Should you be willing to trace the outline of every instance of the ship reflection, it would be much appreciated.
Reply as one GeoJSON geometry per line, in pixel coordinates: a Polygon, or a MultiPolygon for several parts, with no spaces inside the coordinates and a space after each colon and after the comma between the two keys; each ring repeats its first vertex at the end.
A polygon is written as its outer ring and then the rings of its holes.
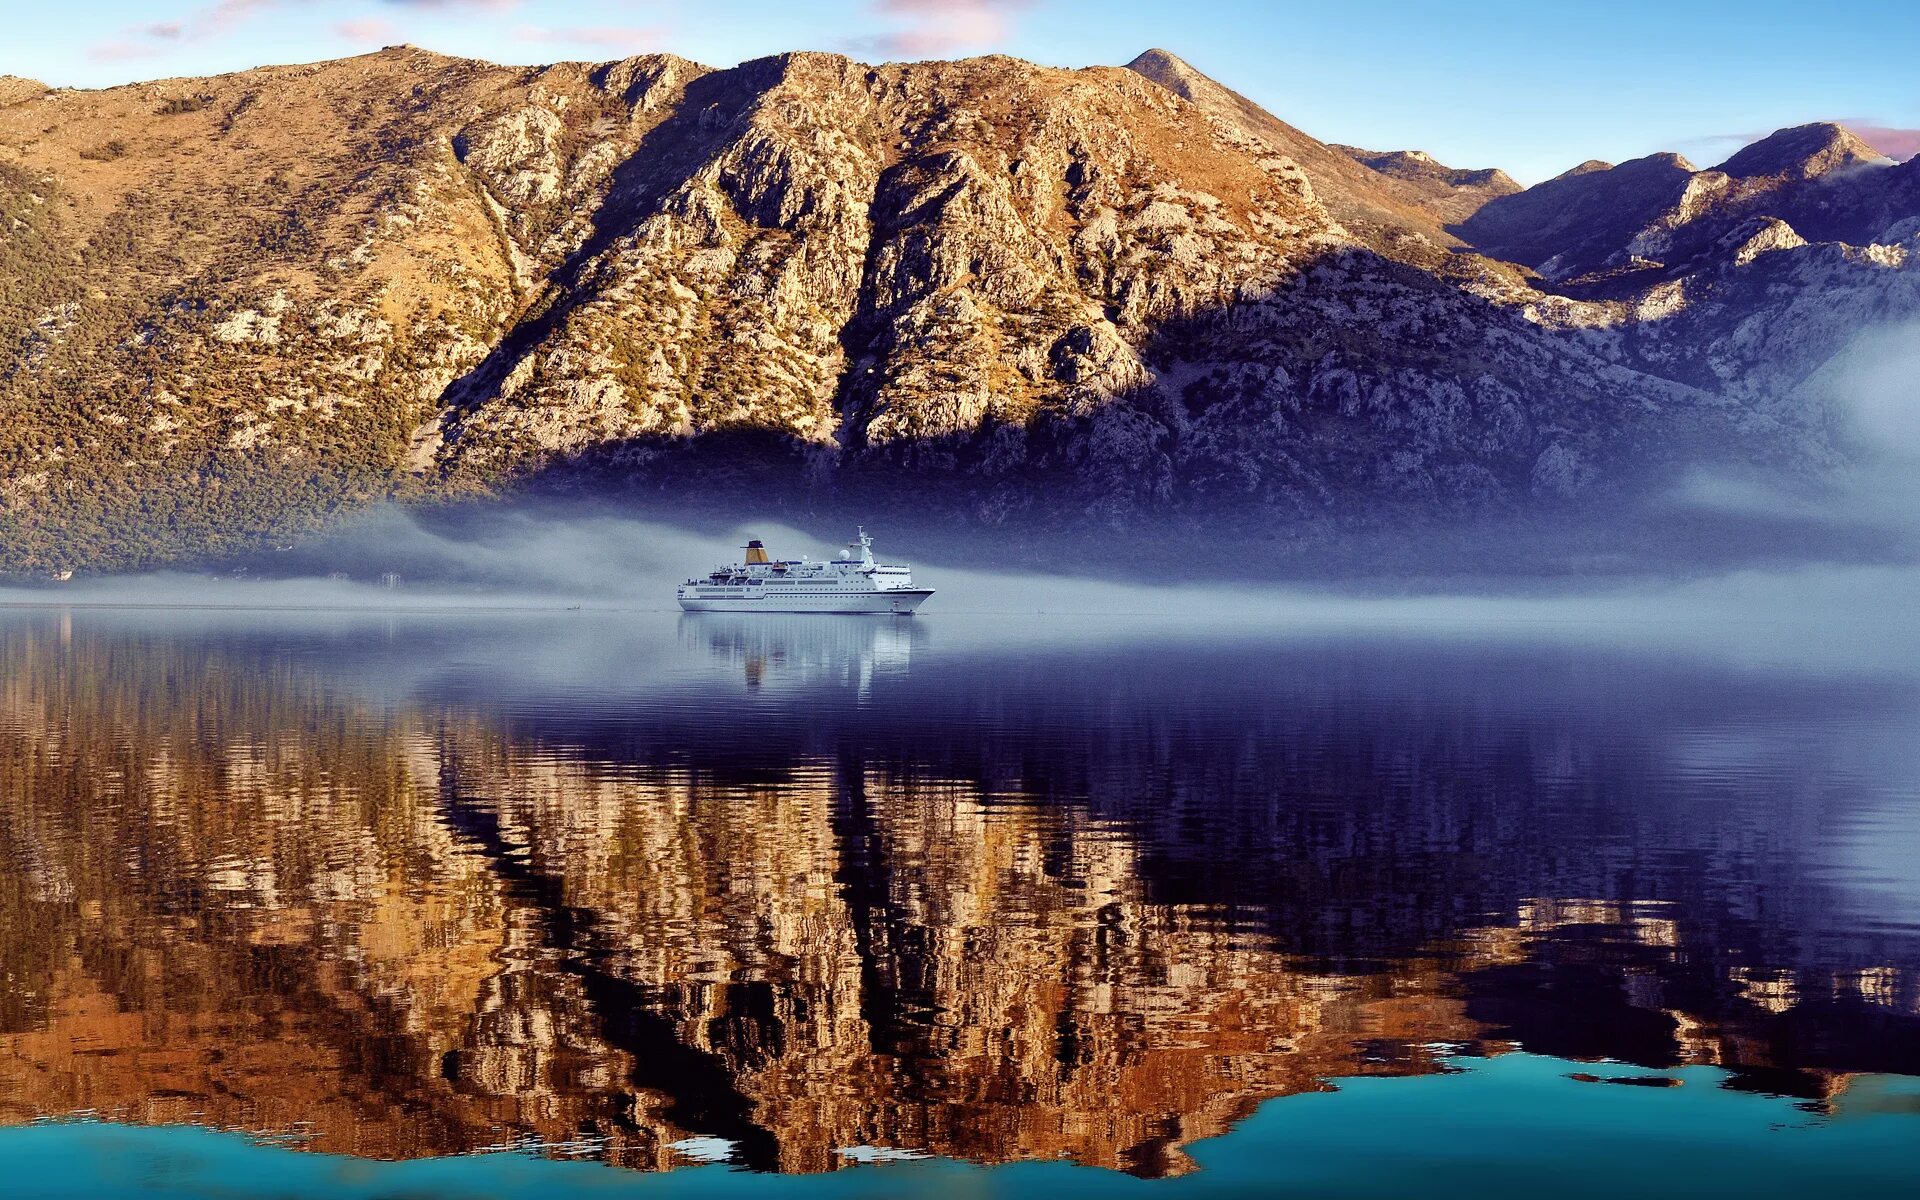
{"type": "MultiPolygon", "coordinates": [[[[767,1171],[833,1171],[861,1154],[921,1152],[986,1161],[1063,1157],[1152,1177],[1189,1169],[1183,1146],[1226,1129],[1265,1098],[1326,1088],[1331,1077],[1433,1073],[1447,1054],[1531,1049],[1576,1058],[1725,1065],[1733,1084],[1831,1106],[1857,1072],[1920,1072],[1920,929],[1851,915],[1833,874],[1780,837],[1843,827],[1882,812],[1836,746],[1804,730],[1910,728],[1912,697],[1685,673],[1576,673],[1566,662],[1234,646],[1115,656],[1018,650],[954,658],[915,621],[698,615],[652,630],[606,627],[648,645],[584,674],[615,681],[594,694],[475,667],[449,697],[375,703],[328,676],[316,642],[33,618],[0,622],[0,1121],[75,1113],[298,1134],[313,1149],[395,1158],[513,1146],[655,1170],[716,1158],[767,1171]],[[1801,747],[1794,760],[1711,775],[1693,747],[1737,735],[1801,747]]],[[[437,654],[466,656],[474,639],[449,635],[437,654]]]]}
{"type": "Polygon", "coordinates": [[[908,616],[860,614],[754,614],[692,613],[679,616],[678,625],[682,645],[705,650],[722,662],[737,665],[746,686],[835,687],[850,689],[862,699],[869,697],[876,678],[901,677],[908,671],[915,648],[926,644],[929,636],[926,625],[908,616]]]}

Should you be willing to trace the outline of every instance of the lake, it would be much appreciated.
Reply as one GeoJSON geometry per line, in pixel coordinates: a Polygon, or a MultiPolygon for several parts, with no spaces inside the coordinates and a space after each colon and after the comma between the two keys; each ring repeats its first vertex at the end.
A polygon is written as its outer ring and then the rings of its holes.
{"type": "Polygon", "coordinates": [[[0,609],[0,1164],[20,1196],[785,1195],[1622,1195],[1802,1195],[1909,1189],[1920,1136],[1920,666],[1903,654],[1735,653],[1572,624],[1437,627],[952,613],[904,619],[537,610],[285,611],[103,608],[0,609]]]}

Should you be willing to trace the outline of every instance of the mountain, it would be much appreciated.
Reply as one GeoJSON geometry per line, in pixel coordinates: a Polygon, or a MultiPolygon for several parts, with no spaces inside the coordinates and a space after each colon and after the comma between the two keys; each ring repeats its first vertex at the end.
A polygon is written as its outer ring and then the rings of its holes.
{"type": "Polygon", "coordinates": [[[1538,268],[1552,279],[1573,268],[1598,269],[1626,250],[1635,237],[1669,213],[1684,210],[1697,170],[1691,163],[1675,154],[1656,154],[1615,165],[1591,161],[1527,190],[1488,201],[1464,222],[1459,232],[1484,253],[1538,268]]]}
{"type": "Polygon", "coordinates": [[[1344,229],[1378,251],[1411,241],[1452,248],[1462,243],[1445,228],[1447,218],[1431,206],[1430,187],[1360,160],[1349,149],[1324,143],[1281,120],[1238,93],[1227,89],[1166,50],[1145,51],[1126,66],[1195,105],[1248,151],[1286,157],[1310,178],[1315,196],[1344,229]]]}
{"type": "Polygon", "coordinates": [[[1446,167],[1423,151],[1411,150],[1379,152],[1335,144],[1335,149],[1381,175],[1400,182],[1417,193],[1422,208],[1449,223],[1465,221],[1490,200],[1520,192],[1521,186],[1500,169],[1463,169],[1446,167]]]}
{"type": "Polygon", "coordinates": [[[1871,245],[1900,220],[1920,211],[1920,169],[1889,159],[1838,124],[1818,123],[1780,130],[1744,148],[1716,167],[1702,171],[1675,154],[1656,154],[1616,166],[1593,162],[1520,193],[1490,200],[1459,225],[1457,232],[1482,253],[1531,265],[1554,282],[1609,276],[1617,293],[1622,277],[1645,287],[1648,272],[1683,273],[1741,224],[1756,218],[1782,220],[1807,239],[1871,245]]]}
{"type": "Polygon", "coordinates": [[[1723,175],[1742,180],[1798,181],[1815,179],[1847,167],[1889,164],[1891,160],[1845,128],[1834,123],[1818,123],[1779,130],[1737,152],[1717,168],[1723,175]]]}
{"type": "Polygon", "coordinates": [[[1672,155],[1582,170],[1512,195],[1505,177],[1319,143],[1161,50],[1121,68],[1053,69],[1003,57],[877,66],[810,52],[713,69],[668,55],[523,69],[397,48],[345,60],[80,92],[9,80],[0,91],[0,410],[0,571],[136,567],[287,543],[380,499],[435,503],[535,489],[643,490],[690,506],[724,493],[767,503],[907,512],[971,526],[1171,522],[1256,531],[1347,521],[1615,507],[1710,455],[1804,469],[1832,459],[1825,412],[1795,389],[1856,331],[1818,315],[1821,294],[1849,296],[1834,312],[1898,318],[1913,291],[1907,250],[1866,236],[1916,214],[1916,164],[1886,168],[1835,138],[1796,134],[1704,173],[1672,155]],[[1762,325],[1792,337],[1755,344],[1762,325]]]}

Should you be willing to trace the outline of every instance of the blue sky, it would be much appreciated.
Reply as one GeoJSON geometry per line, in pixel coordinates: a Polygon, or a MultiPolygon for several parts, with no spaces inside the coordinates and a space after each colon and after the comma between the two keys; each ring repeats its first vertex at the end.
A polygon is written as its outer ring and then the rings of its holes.
{"type": "Polygon", "coordinates": [[[658,48],[719,66],[786,49],[829,49],[874,61],[1001,51],[1055,65],[1120,64],[1149,46],[1165,47],[1318,137],[1379,149],[1422,148],[1459,167],[1500,166],[1531,182],[1593,157],[1616,161],[1661,149],[1677,150],[1707,165],[1749,137],[1812,119],[1845,119],[1897,152],[1920,149],[1919,3],[1909,0],[1666,0],[1455,0],[1356,0],[1302,4],[1283,0],[370,0],[0,0],[9,35],[0,46],[0,70],[63,85],[92,86],[340,56],[399,41],[507,62],[602,59],[658,48]]]}

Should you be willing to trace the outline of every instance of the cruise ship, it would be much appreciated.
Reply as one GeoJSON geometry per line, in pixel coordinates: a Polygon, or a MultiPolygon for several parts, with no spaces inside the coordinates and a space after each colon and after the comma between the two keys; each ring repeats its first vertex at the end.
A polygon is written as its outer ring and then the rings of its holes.
{"type": "Polygon", "coordinates": [[[873,556],[872,539],[863,528],[836,560],[772,560],[759,539],[748,542],[743,563],[722,565],[703,577],[687,579],[676,591],[681,609],[692,612],[731,612],[909,614],[934,593],[931,589],[914,587],[909,567],[879,564],[873,556]]]}

